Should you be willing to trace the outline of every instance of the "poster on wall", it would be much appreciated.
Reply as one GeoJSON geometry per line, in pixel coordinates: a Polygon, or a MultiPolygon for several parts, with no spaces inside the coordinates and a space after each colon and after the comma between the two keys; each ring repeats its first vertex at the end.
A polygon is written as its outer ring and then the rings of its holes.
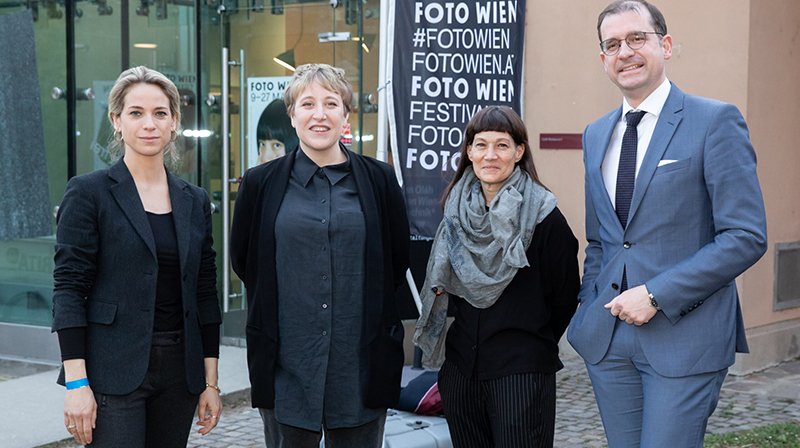
{"type": "Polygon", "coordinates": [[[442,216],[439,202],[444,189],[454,173],[458,163],[464,128],[469,119],[482,107],[490,105],[506,105],[521,113],[525,0],[473,2],[426,0],[396,2],[394,20],[394,54],[390,61],[391,84],[390,117],[393,159],[400,165],[412,236],[419,239],[433,238],[442,216]]]}
{"type": "Polygon", "coordinates": [[[297,138],[283,104],[283,94],[292,76],[280,76],[278,77],[252,77],[247,79],[248,102],[247,107],[247,157],[248,167],[252,167],[283,155],[297,145],[297,138]]]}

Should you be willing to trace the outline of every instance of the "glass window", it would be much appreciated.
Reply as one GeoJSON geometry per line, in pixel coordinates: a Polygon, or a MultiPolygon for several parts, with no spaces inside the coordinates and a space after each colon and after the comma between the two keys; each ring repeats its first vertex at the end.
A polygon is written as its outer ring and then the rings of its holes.
{"type": "MultiPolygon", "coordinates": [[[[374,157],[377,146],[377,106],[367,104],[363,99],[370,95],[377,96],[379,13],[379,0],[358,1],[352,0],[337,1],[335,9],[330,1],[214,2],[202,6],[200,29],[201,76],[202,92],[211,98],[210,105],[201,107],[201,124],[212,135],[201,142],[201,185],[209,190],[218,209],[233,208],[236,186],[235,180],[245,169],[258,163],[259,141],[259,122],[264,110],[276,99],[282,97],[281,83],[293,74],[293,68],[306,63],[327,63],[344,69],[356,93],[352,111],[349,118],[350,132],[343,140],[354,150],[374,157]],[[222,67],[228,69],[230,112],[225,118],[221,113],[222,67]],[[222,160],[222,126],[227,119],[230,138],[230,160],[222,160]],[[232,191],[229,204],[222,204],[223,190],[229,184],[232,191]],[[222,168],[225,164],[230,169],[230,179],[222,179],[222,168]],[[228,60],[223,63],[221,54],[223,46],[229,50],[228,60]]],[[[229,297],[222,300],[229,306],[223,324],[223,335],[241,337],[244,330],[244,313],[245,303],[241,284],[230,271],[229,297]]],[[[215,239],[221,248],[223,222],[221,214],[216,214],[214,223],[215,239]]],[[[223,271],[223,260],[221,254],[217,266],[223,271]]],[[[281,142],[289,152],[294,146],[281,142]]],[[[227,288],[220,281],[220,291],[227,288]]]]}
{"type": "MultiPolygon", "coordinates": [[[[3,235],[25,234],[23,238],[0,237],[0,324],[21,324],[49,326],[51,321],[51,309],[54,232],[53,206],[59,203],[67,177],[66,102],[61,95],[66,85],[65,69],[66,53],[64,42],[65,24],[63,9],[54,3],[48,7],[38,6],[33,2],[32,9],[24,8],[24,1],[10,4],[0,4],[0,18],[13,27],[0,26],[0,38],[6,51],[21,51],[25,53],[17,55],[18,60],[33,61],[22,69],[16,65],[15,70],[26,70],[23,76],[3,77],[19,87],[5,85],[6,95],[21,90],[27,91],[38,90],[35,100],[40,108],[40,117],[33,116],[28,107],[4,108],[2,119],[5,125],[17,127],[17,132],[29,132],[33,137],[28,147],[18,147],[19,142],[10,143],[6,138],[1,144],[0,155],[15,158],[14,163],[6,162],[7,167],[17,164],[15,170],[0,170],[3,185],[12,185],[3,191],[4,206],[16,207],[0,214],[0,226],[8,230],[3,235]],[[29,216],[33,210],[45,222],[34,231],[22,230],[16,216],[29,216]],[[29,34],[3,35],[7,33],[17,33],[17,26],[33,28],[33,46],[24,41],[29,34]],[[47,190],[36,197],[48,204],[30,203],[30,192],[40,188],[47,190]],[[34,158],[44,157],[46,163],[42,164],[34,158]],[[32,76],[34,88],[29,90],[32,76]],[[42,138],[44,147],[35,147],[40,145],[42,138]],[[19,117],[20,110],[26,111],[19,117]]],[[[3,347],[14,342],[5,340],[3,347]]],[[[0,70],[11,70],[9,64],[0,70]]]]}

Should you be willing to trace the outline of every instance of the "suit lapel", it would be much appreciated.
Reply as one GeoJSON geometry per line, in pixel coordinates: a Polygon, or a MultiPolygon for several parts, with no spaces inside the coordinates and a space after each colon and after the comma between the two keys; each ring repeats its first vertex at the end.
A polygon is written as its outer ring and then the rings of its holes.
{"type": "Polygon", "coordinates": [[[169,192],[177,240],[181,271],[184,272],[185,264],[187,260],[190,243],[190,230],[192,227],[191,219],[193,204],[191,194],[185,190],[186,186],[174,175],[168,172],[168,178],[169,192]]]}
{"type": "Polygon", "coordinates": [[[121,159],[109,168],[109,176],[115,183],[110,188],[111,193],[118,204],[121,210],[148,248],[155,259],[157,258],[154,239],[147,216],[137,190],[133,179],[122,159],[121,159]]]}
{"type": "Polygon", "coordinates": [[[651,181],[657,167],[683,116],[683,105],[685,94],[673,84],[669,95],[660,115],[646,153],[641,165],[637,176],[629,213],[628,223],[632,221],[651,181]]]}
{"type": "Polygon", "coordinates": [[[617,217],[612,203],[607,191],[604,180],[602,170],[602,165],[614,130],[620,119],[622,108],[620,107],[607,115],[599,124],[599,136],[596,144],[602,150],[594,151],[587,155],[588,166],[590,170],[589,174],[590,190],[598,193],[598,198],[602,204],[596,204],[596,212],[603,215],[601,219],[602,222],[614,222],[621,232],[622,228],[617,217]]]}

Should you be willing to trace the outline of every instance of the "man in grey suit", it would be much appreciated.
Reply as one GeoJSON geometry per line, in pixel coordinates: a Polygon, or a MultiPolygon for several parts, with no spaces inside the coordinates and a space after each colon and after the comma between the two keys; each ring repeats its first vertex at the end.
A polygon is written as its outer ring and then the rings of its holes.
{"type": "Polygon", "coordinates": [[[608,76],[623,94],[623,105],[586,127],[583,138],[585,173],[587,245],[582,286],[579,295],[581,304],[570,325],[568,339],[586,362],[610,447],[702,447],[707,420],[716,406],[723,380],[737,353],[748,351],[735,278],[756,262],[766,250],[766,222],[762,196],[756,172],[756,159],[742,114],[732,105],[683,93],[666,78],[665,66],[672,53],[672,38],[667,32],[665,20],[656,7],[642,0],[625,0],[612,3],[597,18],[601,60],[608,76]]]}

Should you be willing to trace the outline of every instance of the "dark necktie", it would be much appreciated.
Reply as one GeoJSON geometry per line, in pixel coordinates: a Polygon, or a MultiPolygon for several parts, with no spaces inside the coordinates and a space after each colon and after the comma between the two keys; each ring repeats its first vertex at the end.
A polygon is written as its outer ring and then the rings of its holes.
{"type": "Polygon", "coordinates": [[[631,110],[626,115],[627,126],[622,141],[620,157],[616,184],[615,205],[616,213],[620,222],[624,228],[626,227],[634,188],[635,180],[638,139],[637,126],[646,112],[642,111],[635,111],[631,110]]]}
{"type": "MultiPolygon", "coordinates": [[[[637,127],[645,113],[644,111],[629,111],[626,115],[627,126],[623,136],[617,178],[615,200],[615,205],[616,213],[620,222],[624,229],[626,226],[634,188],[638,140],[638,136],[637,127]]],[[[626,269],[624,267],[620,293],[628,290],[626,269]]]]}

